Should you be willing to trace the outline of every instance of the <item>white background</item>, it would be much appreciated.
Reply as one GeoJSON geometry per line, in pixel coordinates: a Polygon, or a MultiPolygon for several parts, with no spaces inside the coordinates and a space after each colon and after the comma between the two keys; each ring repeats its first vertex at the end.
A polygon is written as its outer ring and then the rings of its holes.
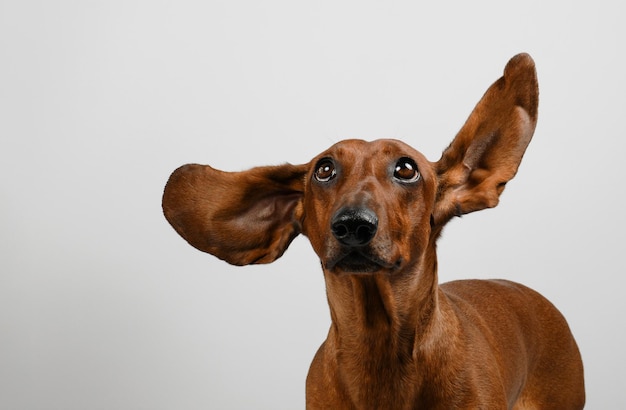
{"type": "Polygon", "coordinates": [[[624,116],[626,112],[626,70],[623,7],[619,2],[461,2],[283,1],[1,1],[0,15],[0,409],[303,409],[304,383],[310,361],[328,331],[329,317],[321,269],[305,238],[297,238],[283,258],[271,265],[236,268],[189,247],[168,225],[160,212],[161,191],[171,171],[183,163],[198,162],[233,171],[266,164],[303,163],[341,138],[401,138],[436,161],[488,86],[500,76],[509,57],[526,50],[536,60],[541,92],[539,124],[516,179],[508,185],[499,207],[452,221],[439,245],[440,279],[503,277],[522,282],[544,293],[566,315],[580,346],[586,367],[588,409],[625,408],[623,369],[626,365],[625,282],[624,116]]]}

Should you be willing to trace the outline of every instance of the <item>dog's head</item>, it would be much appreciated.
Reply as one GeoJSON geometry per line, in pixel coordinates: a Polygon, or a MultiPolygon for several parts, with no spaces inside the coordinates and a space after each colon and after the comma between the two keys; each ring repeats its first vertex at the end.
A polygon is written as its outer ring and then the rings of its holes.
{"type": "Polygon", "coordinates": [[[344,273],[393,272],[417,262],[429,245],[433,245],[443,225],[453,217],[495,206],[507,182],[513,178],[534,132],[537,119],[538,91],[534,62],[527,54],[520,54],[509,61],[502,76],[488,89],[448,148],[437,162],[431,162],[410,146],[397,140],[379,140],[375,141],[345,140],[334,145],[307,164],[260,167],[241,172],[225,172],[197,164],[186,165],[173,172],[166,186],[163,197],[163,207],[166,218],[179,234],[195,247],[236,265],[271,262],[281,256],[295,237],[302,232],[307,236],[327,272],[344,273]]]}

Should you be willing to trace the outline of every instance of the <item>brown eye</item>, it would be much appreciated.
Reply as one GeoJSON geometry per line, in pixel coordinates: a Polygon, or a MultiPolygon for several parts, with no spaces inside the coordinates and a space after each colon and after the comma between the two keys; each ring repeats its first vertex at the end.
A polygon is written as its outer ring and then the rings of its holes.
{"type": "Polygon", "coordinates": [[[316,170],[314,174],[315,179],[320,182],[328,182],[333,179],[336,175],[336,169],[334,164],[332,160],[328,159],[322,159],[317,165],[316,170]]]}
{"type": "Polygon", "coordinates": [[[417,167],[415,161],[406,157],[402,157],[396,164],[394,170],[394,178],[401,182],[405,183],[409,183],[416,182],[420,178],[420,174],[417,167]]]}

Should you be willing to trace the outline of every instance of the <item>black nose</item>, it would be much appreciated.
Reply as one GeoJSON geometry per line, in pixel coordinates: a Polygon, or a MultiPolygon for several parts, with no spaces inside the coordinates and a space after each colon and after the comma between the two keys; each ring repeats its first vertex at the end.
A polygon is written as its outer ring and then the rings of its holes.
{"type": "Polygon", "coordinates": [[[345,208],[336,213],[331,222],[331,229],[334,236],[341,244],[352,247],[361,246],[365,245],[371,241],[376,234],[378,223],[378,219],[375,213],[369,209],[365,208],[345,208]]]}

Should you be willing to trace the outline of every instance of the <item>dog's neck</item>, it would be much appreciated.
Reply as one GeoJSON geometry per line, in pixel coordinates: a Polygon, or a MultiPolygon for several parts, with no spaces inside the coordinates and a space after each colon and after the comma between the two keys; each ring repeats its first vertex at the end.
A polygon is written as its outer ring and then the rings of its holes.
{"type": "Polygon", "coordinates": [[[424,354],[424,348],[435,349],[441,341],[438,329],[440,292],[438,287],[436,254],[433,247],[416,263],[404,272],[366,275],[337,275],[331,272],[325,272],[325,276],[332,323],[327,342],[336,345],[337,359],[342,378],[361,381],[349,384],[358,387],[358,391],[345,392],[356,402],[368,403],[387,402],[391,396],[399,409],[415,397],[403,397],[416,391],[411,387],[420,383],[420,377],[415,370],[420,364],[415,362],[424,354]],[[389,386],[380,386],[381,381],[389,386]],[[370,381],[378,386],[369,386],[370,381]],[[386,397],[372,397],[382,394],[386,397]]]}

